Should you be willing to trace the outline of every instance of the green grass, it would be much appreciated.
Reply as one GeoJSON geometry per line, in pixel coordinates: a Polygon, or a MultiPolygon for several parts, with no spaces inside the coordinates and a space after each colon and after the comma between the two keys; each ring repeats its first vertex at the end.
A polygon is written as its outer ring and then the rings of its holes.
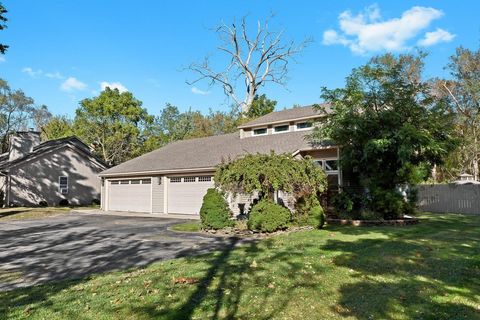
{"type": "Polygon", "coordinates": [[[51,217],[57,215],[61,214],[65,214],[71,211],[71,209],[67,207],[55,207],[35,208],[19,207],[14,208],[8,208],[0,209],[0,222],[14,220],[35,219],[51,217]]]}
{"type": "Polygon", "coordinates": [[[174,231],[185,232],[197,232],[201,231],[201,222],[199,221],[195,221],[191,222],[186,222],[178,224],[176,224],[170,227],[170,229],[174,231]]]}
{"type": "Polygon", "coordinates": [[[446,215],[424,214],[419,225],[404,227],[328,227],[323,230],[304,231],[279,236],[234,248],[234,240],[221,251],[201,256],[173,260],[154,264],[146,268],[98,275],[79,281],[69,281],[0,293],[0,316],[12,319],[261,319],[480,319],[480,216],[446,215]]]}
{"type": "Polygon", "coordinates": [[[93,205],[91,206],[81,206],[73,207],[75,206],[65,207],[37,207],[33,208],[29,207],[24,207],[6,208],[0,209],[0,222],[15,220],[36,219],[46,218],[62,214],[66,214],[71,212],[72,210],[91,209],[97,209],[101,207],[93,205]]]}

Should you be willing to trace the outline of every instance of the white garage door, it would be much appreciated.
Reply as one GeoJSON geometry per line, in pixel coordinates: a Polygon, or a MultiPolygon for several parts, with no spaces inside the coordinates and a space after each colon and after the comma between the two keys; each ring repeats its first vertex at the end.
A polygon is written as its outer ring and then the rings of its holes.
{"type": "Polygon", "coordinates": [[[121,211],[144,212],[151,212],[151,179],[126,179],[124,180],[110,180],[108,200],[108,209],[112,211],[121,211]]]}
{"type": "Polygon", "coordinates": [[[168,179],[169,183],[167,190],[168,190],[168,213],[191,214],[198,214],[202,205],[203,197],[206,193],[208,189],[213,187],[214,185],[212,176],[203,175],[202,176],[171,177],[168,179]]]}

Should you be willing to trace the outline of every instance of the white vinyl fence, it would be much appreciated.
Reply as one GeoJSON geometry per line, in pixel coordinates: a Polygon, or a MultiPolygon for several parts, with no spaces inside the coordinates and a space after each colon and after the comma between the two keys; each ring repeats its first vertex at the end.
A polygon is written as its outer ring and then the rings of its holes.
{"type": "Polygon", "coordinates": [[[480,184],[457,184],[453,183],[450,184],[418,185],[418,206],[420,210],[430,212],[445,213],[449,212],[453,213],[480,214],[480,184]]]}

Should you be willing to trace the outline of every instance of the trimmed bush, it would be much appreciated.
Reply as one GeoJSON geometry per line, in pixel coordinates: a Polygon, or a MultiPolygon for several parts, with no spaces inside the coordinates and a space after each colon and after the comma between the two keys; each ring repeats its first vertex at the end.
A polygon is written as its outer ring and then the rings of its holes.
{"type": "Polygon", "coordinates": [[[95,198],[95,200],[94,198],[91,202],[91,205],[95,205],[94,206],[102,204],[101,203],[101,202],[100,200],[95,198]]]}
{"type": "Polygon", "coordinates": [[[325,218],[324,211],[318,199],[314,194],[309,196],[298,199],[295,205],[295,212],[293,216],[293,221],[296,225],[301,226],[311,226],[315,228],[322,228],[325,222],[325,218]]]}
{"type": "Polygon", "coordinates": [[[231,220],[231,212],[225,199],[222,193],[213,188],[207,190],[207,192],[204,197],[202,206],[200,210],[200,216],[203,229],[212,229],[216,230],[221,229],[226,227],[230,227],[234,225],[234,221],[231,220]]]}
{"type": "Polygon", "coordinates": [[[248,228],[251,230],[258,230],[264,232],[273,232],[279,230],[286,229],[289,225],[291,215],[290,211],[286,208],[272,202],[266,199],[263,199],[256,204],[251,210],[248,222],[248,228]]]}
{"type": "Polygon", "coordinates": [[[59,206],[69,206],[69,201],[66,199],[62,199],[61,201],[60,199],[59,206]]]}
{"type": "Polygon", "coordinates": [[[41,201],[37,204],[41,207],[47,207],[48,205],[49,204],[45,201],[43,200],[41,201]]]}

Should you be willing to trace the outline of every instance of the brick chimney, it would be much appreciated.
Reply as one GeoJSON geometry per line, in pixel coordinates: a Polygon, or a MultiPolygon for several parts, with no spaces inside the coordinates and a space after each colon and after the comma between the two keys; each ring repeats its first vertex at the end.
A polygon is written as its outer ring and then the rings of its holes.
{"type": "Polygon", "coordinates": [[[11,134],[9,138],[9,162],[19,158],[23,157],[32,152],[34,147],[40,144],[41,141],[40,136],[40,132],[35,131],[32,130],[28,131],[19,131],[11,134]]]}

